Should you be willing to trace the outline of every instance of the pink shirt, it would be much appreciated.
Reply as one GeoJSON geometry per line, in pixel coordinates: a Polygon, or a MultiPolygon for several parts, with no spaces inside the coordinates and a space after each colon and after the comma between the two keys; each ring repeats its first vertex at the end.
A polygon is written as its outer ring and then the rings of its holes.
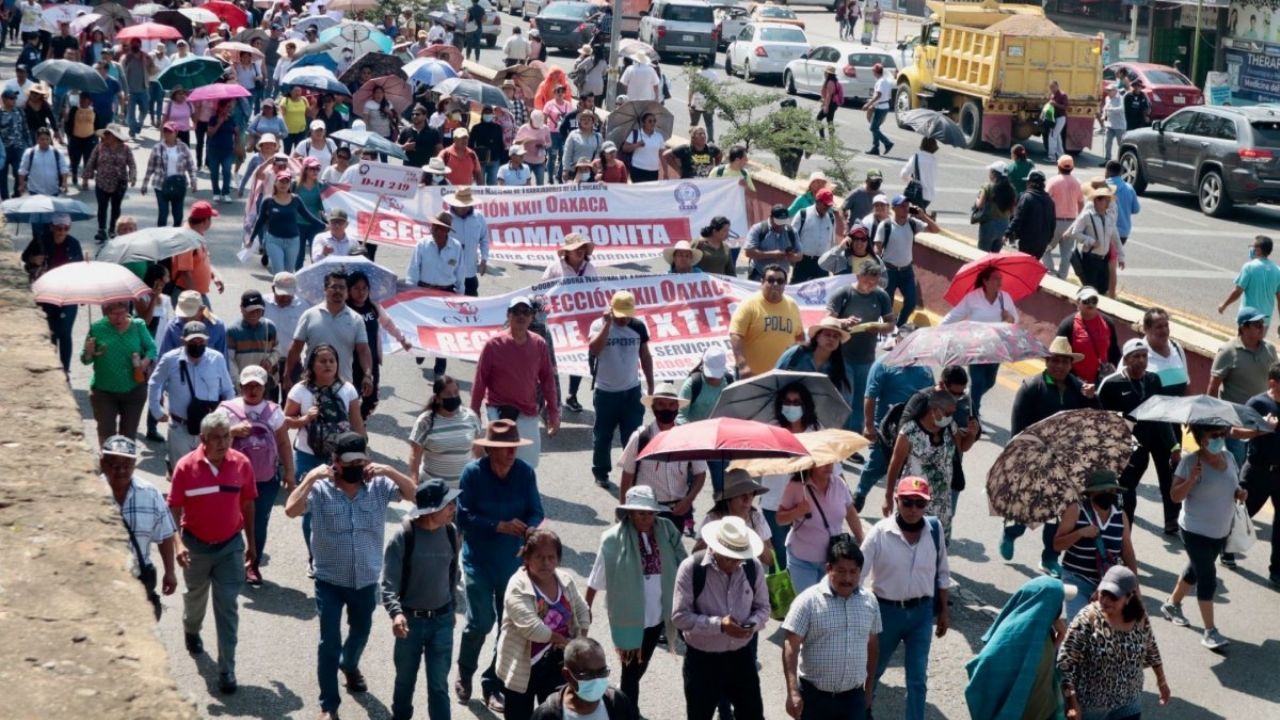
{"type": "Polygon", "coordinates": [[[537,391],[540,385],[546,402],[548,425],[556,425],[559,421],[559,402],[547,344],[539,335],[529,332],[527,342],[519,345],[508,332],[488,340],[481,352],[472,388],[471,407],[479,416],[483,402],[487,401],[489,406],[511,405],[517,407],[522,415],[534,416],[538,414],[537,391]]]}
{"type": "Polygon", "coordinates": [[[573,108],[572,104],[566,101],[561,101],[551,100],[544,105],[542,109],[548,119],[550,127],[558,128],[565,113],[570,112],[573,108]]]}
{"type": "Polygon", "coordinates": [[[189,102],[185,101],[180,103],[170,103],[166,120],[172,122],[176,125],[179,132],[185,132],[191,129],[192,108],[189,102]]]}
{"type": "Polygon", "coordinates": [[[1046,192],[1053,198],[1055,206],[1055,218],[1060,221],[1068,220],[1075,220],[1083,208],[1084,204],[1084,196],[1080,183],[1070,175],[1064,175],[1060,173],[1046,182],[1046,192]]]}
{"type": "Polygon", "coordinates": [[[828,483],[827,492],[819,494],[815,486],[805,483],[788,481],[778,505],[780,509],[790,509],[800,504],[803,496],[807,496],[811,509],[810,516],[798,518],[792,522],[785,546],[793,555],[808,562],[825,563],[829,538],[843,532],[847,508],[853,504],[853,498],[842,478],[834,473],[828,483]]]}

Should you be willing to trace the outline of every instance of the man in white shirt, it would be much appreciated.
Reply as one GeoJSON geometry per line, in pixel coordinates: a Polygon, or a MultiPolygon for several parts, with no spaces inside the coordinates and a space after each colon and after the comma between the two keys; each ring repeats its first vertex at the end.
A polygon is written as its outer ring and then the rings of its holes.
{"type": "Polygon", "coordinates": [[[1105,156],[1101,163],[1104,167],[1110,160],[1113,140],[1118,147],[1127,131],[1127,122],[1125,114],[1124,92],[1118,89],[1117,85],[1113,83],[1106,86],[1106,92],[1103,102],[1102,111],[1106,121],[1105,156]]]}
{"type": "Polygon", "coordinates": [[[893,94],[893,81],[887,77],[881,64],[876,62],[872,67],[872,72],[875,79],[872,96],[863,107],[864,110],[871,110],[870,130],[874,144],[868,154],[875,155],[881,155],[880,146],[883,145],[885,155],[892,151],[893,144],[880,129],[890,109],[890,105],[893,94]]]}
{"type": "Polygon", "coordinates": [[[464,278],[462,272],[462,258],[463,252],[461,244],[450,236],[452,224],[452,214],[445,210],[430,220],[431,238],[418,241],[414,248],[406,273],[406,279],[411,285],[461,294],[464,289],[464,278]]]}
{"type": "Polygon", "coordinates": [[[502,49],[505,63],[507,67],[526,63],[529,51],[529,44],[523,35],[520,26],[513,27],[512,35],[505,41],[502,49]]]}
{"type": "Polygon", "coordinates": [[[427,39],[430,44],[440,44],[445,42],[446,31],[442,24],[436,19],[427,33],[427,39]]]}
{"type": "Polygon", "coordinates": [[[793,268],[790,283],[797,284],[814,278],[825,277],[828,273],[818,265],[818,259],[832,247],[835,237],[835,213],[832,209],[834,202],[834,193],[828,188],[823,188],[816,193],[814,206],[801,210],[792,220],[791,224],[796,234],[802,258],[793,268]]]}
{"type": "Polygon", "coordinates": [[[901,290],[903,297],[903,306],[896,321],[899,328],[908,321],[918,302],[913,263],[914,238],[917,233],[923,230],[936,233],[939,229],[935,222],[918,207],[911,206],[903,195],[896,195],[892,200],[892,217],[879,225],[873,240],[875,252],[880,256],[888,271],[888,281],[885,289],[892,299],[896,290],[901,290]]]}
{"type": "MultiPolygon", "coordinates": [[[[280,272],[275,275],[271,287],[273,301],[265,305],[265,318],[275,324],[277,341],[276,352],[279,357],[286,357],[293,340],[299,320],[307,308],[296,296],[297,283],[294,274],[287,272],[280,272]]],[[[288,384],[282,381],[284,373],[284,363],[276,363],[277,374],[273,389],[277,389],[297,381],[301,368],[295,368],[295,375],[288,384]]],[[[282,395],[278,402],[285,402],[282,395]]]]}
{"type": "Polygon", "coordinates": [[[652,357],[649,348],[649,333],[644,321],[636,317],[634,295],[626,290],[613,293],[609,309],[588,328],[588,352],[595,360],[593,405],[596,410],[593,431],[592,473],[598,487],[609,487],[608,475],[612,463],[610,455],[616,433],[625,444],[643,423],[644,411],[641,395],[640,374],[642,370],[648,391],[652,394],[654,386],[652,357]]]}
{"type": "Polygon", "coordinates": [[[630,436],[618,465],[622,471],[619,492],[620,499],[625,500],[628,489],[635,485],[651,486],[658,503],[667,509],[658,514],[672,521],[677,528],[684,528],[687,520],[691,520],[693,503],[705,481],[708,469],[705,460],[660,461],[637,459],[642,447],[660,432],[673,428],[680,408],[688,405],[691,401],[679,397],[679,391],[673,383],[665,382],[641,399],[642,404],[651,408],[655,421],[637,430],[630,436]]]}
{"type": "Polygon", "coordinates": [[[28,68],[24,65],[17,65],[15,69],[15,77],[5,82],[3,90],[11,90],[18,93],[16,103],[18,108],[24,108],[28,97],[28,93],[31,88],[35,87],[36,83],[32,82],[29,78],[28,68]]]}
{"type": "Polygon", "coordinates": [[[353,247],[359,248],[359,243],[347,235],[348,217],[346,211],[339,209],[328,212],[328,230],[316,236],[313,241],[312,252],[312,261],[317,262],[330,255],[344,257],[352,254],[353,247]]]}
{"type": "Polygon", "coordinates": [[[464,294],[474,297],[478,296],[478,275],[486,274],[489,251],[489,240],[487,223],[482,213],[475,208],[475,199],[469,187],[462,187],[455,193],[446,196],[442,199],[449,208],[451,230],[449,236],[460,244],[462,252],[459,270],[464,280],[464,294]]]}
{"type": "Polygon", "coordinates": [[[199,321],[189,321],[182,330],[183,346],[169,351],[161,356],[148,383],[149,413],[160,422],[168,423],[167,442],[168,460],[170,471],[183,456],[195,449],[200,441],[199,434],[190,432],[187,415],[197,408],[193,406],[192,400],[203,400],[209,410],[219,402],[235,397],[225,357],[215,349],[207,348],[208,334],[206,325],[199,321]],[[167,401],[162,407],[162,398],[167,401]]]}
{"type": "Polygon", "coordinates": [[[633,62],[626,69],[619,80],[626,89],[626,96],[629,101],[660,101],[661,97],[659,76],[651,64],[651,60],[644,54],[640,54],[632,58],[633,62]]]}

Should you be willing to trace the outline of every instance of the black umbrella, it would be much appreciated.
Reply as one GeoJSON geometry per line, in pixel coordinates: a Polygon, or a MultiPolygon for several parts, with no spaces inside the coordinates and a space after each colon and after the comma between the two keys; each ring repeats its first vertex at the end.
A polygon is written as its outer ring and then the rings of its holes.
{"type": "Polygon", "coordinates": [[[359,73],[363,67],[370,67],[372,72],[371,78],[383,77],[393,75],[407,81],[407,77],[402,67],[405,63],[391,54],[379,52],[368,52],[356,59],[338,78],[340,82],[349,86],[360,77],[359,73]]]}
{"type": "Polygon", "coordinates": [[[32,76],[53,86],[93,93],[102,93],[107,91],[107,84],[96,69],[83,63],[59,59],[40,62],[31,71],[32,76]]]}
{"type": "Polygon", "coordinates": [[[898,118],[898,122],[901,127],[908,128],[923,136],[933,138],[941,143],[958,147],[963,147],[966,143],[966,138],[960,127],[945,114],[936,110],[921,108],[902,113],[898,118]]]}
{"type": "Polygon", "coordinates": [[[184,37],[189,38],[193,35],[194,27],[192,21],[187,17],[181,13],[175,10],[167,10],[155,13],[151,21],[161,24],[170,26],[178,30],[184,37]]]}
{"type": "Polygon", "coordinates": [[[1148,398],[1131,413],[1133,420],[1167,422],[1193,425],[1207,425],[1221,427],[1235,427],[1270,433],[1274,428],[1255,409],[1202,394],[1198,395],[1178,397],[1159,395],[1148,398]]]}
{"type": "Polygon", "coordinates": [[[436,85],[433,90],[442,97],[448,97],[463,98],[481,105],[486,105],[504,108],[509,107],[506,97],[498,87],[473,79],[465,78],[450,78],[436,85]]]}

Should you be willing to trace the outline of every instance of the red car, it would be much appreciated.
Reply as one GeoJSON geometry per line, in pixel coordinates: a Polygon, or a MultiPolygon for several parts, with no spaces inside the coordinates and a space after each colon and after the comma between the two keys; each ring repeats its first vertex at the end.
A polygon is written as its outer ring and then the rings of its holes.
{"type": "Polygon", "coordinates": [[[1184,107],[1204,104],[1202,91],[1189,79],[1178,70],[1169,66],[1149,63],[1119,62],[1107,66],[1104,70],[1104,80],[1109,83],[1116,80],[1118,70],[1123,68],[1132,76],[1139,78],[1142,82],[1142,88],[1149,102],[1152,121],[1162,119],[1184,107]]]}

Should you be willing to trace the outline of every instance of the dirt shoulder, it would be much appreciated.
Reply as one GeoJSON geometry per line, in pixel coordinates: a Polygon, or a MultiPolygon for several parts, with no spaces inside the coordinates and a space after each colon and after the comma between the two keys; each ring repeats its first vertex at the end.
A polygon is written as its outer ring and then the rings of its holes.
{"type": "Polygon", "coordinates": [[[0,229],[0,360],[0,387],[4,387],[4,422],[0,424],[0,636],[0,682],[12,697],[3,714],[10,718],[197,718],[195,707],[180,696],[169,674],[166,653],[154,632],[153,617],[138,582],[128,573],[127,542],[121,521],[96,473],[96,459],[85,443],[76,404],[49,343],[43,313],[34,305],[20,260],[6,229],[0,229]]]}

